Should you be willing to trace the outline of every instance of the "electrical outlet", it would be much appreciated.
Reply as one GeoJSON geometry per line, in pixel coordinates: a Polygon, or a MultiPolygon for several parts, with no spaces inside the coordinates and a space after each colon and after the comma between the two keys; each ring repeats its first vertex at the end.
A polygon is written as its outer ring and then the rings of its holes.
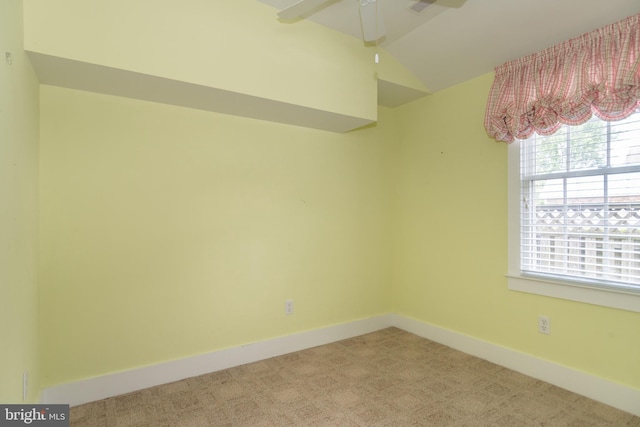
{"type": "Polygon", "coordinates": [[[293,300],[291,299],[289,299],[285,301],[285,313],[286,315],[290,315],[294,313],[294,309],[293,300]]]}
{"type": "Polygon", "coordinates": [[[28,371],[24,371],[23,374],[23,401],[26,401],[28,396],[28,371]]]}
{"type": "Polygon", "coordinates": [[[546,316],[540,315],[538,321],[538,329],[539,333],[541,333],[549,335],[550,333],[550,320],[548,316],[546,316]]]}

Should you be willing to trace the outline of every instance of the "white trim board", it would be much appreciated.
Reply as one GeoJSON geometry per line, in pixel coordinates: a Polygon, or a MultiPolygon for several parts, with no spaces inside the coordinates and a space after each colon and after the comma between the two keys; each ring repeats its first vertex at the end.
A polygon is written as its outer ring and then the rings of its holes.
{"type": "Polygon", "coordinates": [[[42,390],[42,404],[66,403],[73,406],[180,380],[253,362],[369,333],[392,326],[486,360],[636,415],[640,417],[640,390],[610,381],[555,363],[418,320],[399,315],[388,314],[295,334],[146,367],[55,386],[42,390]]]}
{"type": "Polygon", "coordinates": [[[42,404],[68,404],[74,406],[143,389],[250,363],[365,334],[389,327],[391,323],[391,315],[387,314],[276,338],[163,363],[54,386],[43,390],[42,397],[42,404]]]}
{"type": "Polygon", "coordinates": [[[468,354],[475,356],[581,395],[606,404],[640,417],[640,390],[620,384],[537,357],[453,331],[417,320],[399,315],[393,315],[392,326],[445,345],[468,354]]]}

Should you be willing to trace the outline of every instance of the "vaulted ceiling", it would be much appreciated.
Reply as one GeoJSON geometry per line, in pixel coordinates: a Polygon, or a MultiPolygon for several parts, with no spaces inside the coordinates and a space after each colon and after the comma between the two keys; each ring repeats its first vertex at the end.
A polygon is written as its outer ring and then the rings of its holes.
{"type": "MultiPolygon", "coordinates": [[[[538,51],[640,12],[640,0],[438,0],[418,13],[410,8],[417,3],[413,0],[379,0],[379,14],[384,20],[387,35],[378,42],[417,77],[431,91],[437,91],[493,70],[497,65],[538,51]]],[[[361,34],[358,0],[329,0],[304,18],[360,38],[361,34]]],[[[275,7],[273,18],[277,20],[276,12],[289,6],[299,0],[257,0],[275,7]]],[[[286,21],[281,25],[295,25],[296,21],[286,21]]]]}
{"type": "Polygon", "coordinates": [[[329,0],[301,18],[287,21],[278,20],[277,13],[298,0],[193,0],[157,2],[151,15],[146,0],[99,1],[99,10],[87,2],[72,0],[24,0],[25,47],[41,83],[182,106],[338,132],[348,132],[376,122],[378,105],[391,108],[489,72],[500,64],[538,51],[640,12],[640,0],[424,0],[428,6],[419,12],[412,10],[418,0],[329,0]],[[362,41],[358,1],[375,1],[378,16],[385,20],[386,36],[378,41],[382,62],[379,67],[367,58],[376,50],[362,41]],[[321,26],[300,21],[315,20],[321,26]]]}

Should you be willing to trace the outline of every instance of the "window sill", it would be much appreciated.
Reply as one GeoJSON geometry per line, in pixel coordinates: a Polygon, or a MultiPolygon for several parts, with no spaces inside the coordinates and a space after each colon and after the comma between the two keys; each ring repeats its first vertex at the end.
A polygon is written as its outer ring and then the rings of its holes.
{"type": "Polygon", "coordinates": [[[507,274],[509,289],[524,292],[563,299],[635,312],[640,312],[640,294],[628,293],[585,286],[578,284],[547,280],[523,276],[518,274],[507,274]]]}

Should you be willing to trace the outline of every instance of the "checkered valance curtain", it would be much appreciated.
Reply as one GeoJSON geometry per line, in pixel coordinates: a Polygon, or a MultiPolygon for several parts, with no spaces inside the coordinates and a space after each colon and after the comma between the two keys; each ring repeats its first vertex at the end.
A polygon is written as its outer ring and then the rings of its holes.
{"type": "Polygon", "coordinates": [[[640,18],[639,14],[523,58],[503,64],[495,68],[495,79],[490,91],[485,116],[485,127],[489,135],[500,141],[511,142],[516,138],[525,140],[534,132],[543,135],[553,134],[562,124],[578,125],[587,121],[593,113],[602,119],[610,121],[628,117],[640,104],[640,18]]]}

